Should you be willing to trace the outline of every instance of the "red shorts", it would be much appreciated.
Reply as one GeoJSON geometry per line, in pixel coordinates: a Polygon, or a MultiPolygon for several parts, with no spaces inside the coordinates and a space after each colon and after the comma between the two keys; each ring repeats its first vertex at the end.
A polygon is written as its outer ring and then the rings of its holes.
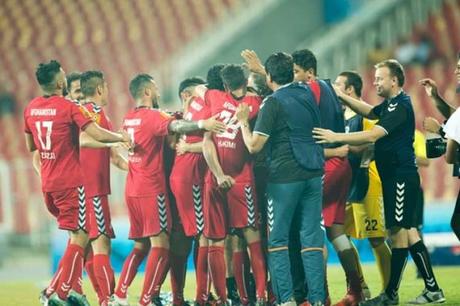
{"type": "Polygon", "coordinates": [[[108,196],[106,195],[99,196],[89,197],[87,201],[88,205],[89,219],[89,238],[94,239],[100,236],[100,235],[104,235],[110,238],[116,238],[111,224],[111,218],[108,200],[108,196]]]}
{"type": "Polygon", "coordinates": [[[58,225],[59,229],[75,231],[81,229],[87,231],[87,214],[85,194],[85,190],[83,186],[79,187],[74,187],[66,189],[60,191],[46,192],[43,193],[47,208],[50,213],[57,218],[58,225]]]}
{"type": "Polygon", "coordinates": [[[222,239],[226,237],[228,228],[237,229],[251,227],[258,228],[259,222],[259,215],[256,202],[256,195],[254,183],[235,183],[230,190],[224,192],[218,188],[215,184],[205,183],[204,188],[203,204],[204,220],[204,228],[203,233],[206,238],[215,239],[222,239]]]}
{"type": "Polygon", "coordinates": [[[164,231],[166,232],[170,232],[172,224],[169,200],[164,193],[161,193],[156,196],[140,197],[126,197],[126,203],[127,203],[130,225],[129,239],[145,238],[157,235],[164,231]]]}
{"type": "Polygon", "coordinates": [[[175,180],[171,180],[171,188],[175,197],[178,213],[186,236],[196,236],[202,233],[204,226],[202,199],[202,185],[198,185],[175,180]]]}
{"type": "Polygon", "coordinates": [[[179,232],[184,234],[185,236],[183,225],[180,218],[176,202],[174,198],[175,197],[170,197],[170,207],[172,223],[171,230],[173,232],[179,232]]]}
{"type": "Polygon", "coordinates": [[[323,208],[322,212],[325,226],[329,228],[333,224],[344,224],[345,216],[345,208],[352,176],[351,169],[348,159],[332,158],[328,160],[327,159],[324,170],[325,170],[323,186],[323,208]]]}

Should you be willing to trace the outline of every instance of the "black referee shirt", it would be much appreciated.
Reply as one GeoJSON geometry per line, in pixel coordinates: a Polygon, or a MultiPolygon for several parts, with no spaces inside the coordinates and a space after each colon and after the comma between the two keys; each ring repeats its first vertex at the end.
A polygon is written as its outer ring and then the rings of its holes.
{"type": "Polygon", "coordinates": [[[409,174],[417,174],[417,169],[414,150],[413,146],[415,129],[415,117],[410,97],[402,91],[395,98],[384,100],[381,104],[373,108],[372,111],[380,120],[375,125],[384,129],[387,135],[379,139],[375,144],[375,159],[379,173],[382,179],[389,176],[409,174]]]}

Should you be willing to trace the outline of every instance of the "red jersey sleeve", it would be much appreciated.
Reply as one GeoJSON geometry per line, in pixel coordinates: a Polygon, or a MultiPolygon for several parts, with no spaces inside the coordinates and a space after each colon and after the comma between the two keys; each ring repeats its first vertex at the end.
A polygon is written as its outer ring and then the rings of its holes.
{"type": "Polygon", "coordinates": [[[84,130],[87,126],[89,124],[92,122],[91,116],[88,112],[84,107],[80,107],[72,103],[71,105],[70,103],[71,111],[71,117],[72,121],[76,123],[78,127],[82,130],[84,130]]]}
{"type": "Polygon", "coordinates": [[[152,131],[155,136],[167,136],[169,133],[168,126],[174,119],[175,118],[166,113],[161,111],[153,111],[152,114],[152,131]]]}
{"type": "Polygon", "coordinates": [[[32,134],[32,132],[28,124],[27,119],[27,115],[26,115],[28,111],[28,109],[27,107],[24,111],[23,119],[24,121],[24,131],[25,133],[32,134]]]}

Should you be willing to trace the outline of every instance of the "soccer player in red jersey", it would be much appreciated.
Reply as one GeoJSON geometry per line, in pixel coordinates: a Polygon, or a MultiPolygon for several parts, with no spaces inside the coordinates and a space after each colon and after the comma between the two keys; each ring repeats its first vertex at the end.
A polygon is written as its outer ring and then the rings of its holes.
{"type": "Polygon", "coordinates": [[[130,229],[129,238],[135,240],[135,245],[133,251],[126,260],[113,299],[113,305],[128,305],[126,297],[128,287],[132,281],[142,260],[151,248],[147,261],[144,285],[140,299],[139,305],[152,305],[151,299],[159,294],[160,287],[163,282],[169,267],[169,234],[171,227],[171,218],[163,161],[163,147],[167,136],[171,133],[188,133],[204,129],[219,132],[225,130],[225,125],[214,118],[197,121],[177,120],[163,112],[152,108],[159,101],[159,90],[153,78],[146,74],[139,74],[130,83],[129,90],[136,103],[136,108],[127,113],[123,122],[123,127],[131,137],[134,147],[129,154],[129,167],[125,192],[130,222],[130,229]]]}
{"type": "MultiPolygon", "coordinates": [[[[50,305],[66,305],[70,290],[80,275],[83,263],[84,251],[88,241],[87,228],[85,192],[79,158],[79,147],[78,142],[79,128],[95,139],[101,142],[129,142],[129,137],[126,133],[120,134],[111,132],[100,127],[89,118],[84,116],[78,106],[63,97],[63,92],[66,87],[66,80],[65,73],[58,62],[53,60],[39,65],[36,71],[36,76],[39,84],[44,92],[44,96],[37,97],[30,102],[24,111],[24,125],[26,145],[30,152],[38,151],[40,159],[40,174],[45,202],[50,213],[56,217],[60,229],[70,231],[70,241],[61,260],[60,267],[55,276],[51,285],[57,284],[55,293],[44,293],[44,299],[49,298],[50,305]]],[[[79,300],[82,296],[74,296],[79,300]]]]}
{"type": "MultiPolygon", "coordinates": [[[[108,198],[110,191],[110,161],[119,169],[128,171],[128,162],[120,153],[114,144],[106,144],[95,141],[83,131],[80,135],[80,159],[84,176],[84,185],[88,202],[89,230],[89,236],[91,243],[91,249],[86,257],[85,266],[99,300],[100,305],[107,306],[114,290],[115,282],[113,270],[110,263],[110,239],[115,237],[112,226],[108,198]]],[[[102,108],[108,104],[108,86],[101,71],[87,71],[81,75],[81,91],[85,98],[81,103],[97,124],[112,131],[112,125],[102,108]]]]}
{"type": "MultiPolygon", "coordinates": [[[[208,256],[210,273],[218,299],[218,304],[226,303],[225,280],[224,241],[230,227],[234,235],[232,239],[244,239],[250,251],[251,265],[256,281],[257,304],[265,302],[266,280],[266,271],[258,227],[258,211],[256,207],[255,188],[253,173],[253,160],[244,144],[238,122],[234,116],[236,109],[240,103],[247,103],[251,109],[251,119],[257,115],[261,101],[260,97],[247,93],[247,79],[241,66],[235,65],[228,65],[223,68],[221,73],[226,91],[208,90],[204,92],[205,88],[201,87],[197,89],[205,99],[210,108],[211,115],[218,115],[220,119],[227,124],[227,131],[219,134],[205,133],[203,144],[203,153],[209,168],[205,181],[203,204],[204,216],[204,235],[208,240],[208,256]]],[[[232,244],[239,247],[233,249],[233,270],[242,304],[249,304],[248,295],[244,277],[244,252],[242,248],[243,242],[232,244]]]]}
{"type": "MultiPolygon", "coordinates": [[[[170,185],[173,192],[178,213],[183,232],[188,238],[181,237],[181,232],[173,231],[171,235],[171,271],[170,271],[173,295],[173,305],[183,305],[183,291],[185,283],[186,261],[190,250],[192,238],[196,238],[199,248],[207,248],[207,240],[201,235],[204,225],[202,205],[202,194],[204,179],[207,168],[202,152],[203,131],[181,136],[176,146],[176,155],[170,178],[170,185]]],[[[186,79],[179,84],[179,94],[183,103],[184,119],[194,121],[205,119],[209,117],[208,110],[203,99],[193,96],[195,87],[206,82],[202,79],[196,77],[186,79]]],[[[207,258],[196,257],[196,302],[205,303],[208,297],[208,279],[207,258]]]]}

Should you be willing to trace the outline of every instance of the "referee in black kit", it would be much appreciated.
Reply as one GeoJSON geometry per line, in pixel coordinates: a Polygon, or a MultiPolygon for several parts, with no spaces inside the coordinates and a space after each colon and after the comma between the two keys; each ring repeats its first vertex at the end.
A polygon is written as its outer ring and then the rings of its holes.
{"type": "Polygon", "coordinates": [[[420,180],[416,165],[413,144],[414,140],[415,120],[411,99],[402,89],[405,79],[403,67],[395,60],[391,59],[378,63],[376,67],[374,84],[378,95],[385,99],[382,103],[374,107],[362,101],[350,97],[336,88],[337,96],[348,106],[357,113],[369,119],[378,119],[376,125],[370,130],[345,134],[318,128],[314,130],[315,138],[321,143],[343,143],[353,145],[357,145],[375,142],[375,159],[382,182],[386,226],[389,231],[392,243],[391,276],[385,291],[375,298],[359,303],[366,306],[377,305],[399,305],[398,289],[409,251],[425,282],[425,288],[422,293],[408,303],[415,304],[443,303],[445,299],[443,292],[438,285],[432,269],[429,254],[417,231],[417,198],[420,188],[420,180]]]}

